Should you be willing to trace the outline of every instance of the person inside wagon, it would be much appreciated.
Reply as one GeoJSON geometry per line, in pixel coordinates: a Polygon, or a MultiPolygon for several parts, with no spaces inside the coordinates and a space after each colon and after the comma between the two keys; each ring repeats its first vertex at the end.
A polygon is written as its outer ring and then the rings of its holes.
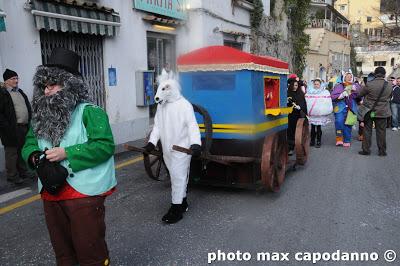
{"type": "Polygon", "coordinates": [[[295,80],[292,80],[289,85],[287,93],[287,107],[293,107],[293,111],[288,115],[288,128],[287,133],[289,149],[289,156],[293,155],[293,151],[295,146],[295,133],[298,119],[306,117],[307,111],[307,107],[304,93],[299,87],[299,82],[295,80]]]}
{"type": "Polygon", "coordinates": [[[356,99],[361,88],[360,84],[354,82],[354,75],[350,72],[346,72],[342,77],[342,82],[336,84],[332,92],[331,91],[331,96],[333,103],[333,109],[335,116],[336,142],[336,146],[351,147],[352,128],[357,122],[357,104],[356,99]]]}
{"type": "Polygon", "coordinates": [[[326,89],[326,85],[322,84],[322,80],[318,78],[313,81],[313,86],[309,87],[305,96],[306,101],[307,105],[308,114],[308,118],[311,125],[311,138],[310,145],[319,148],[321,147],[322,133],[322,126],[326,126],[330,121],[329,117],[333,110],[332,103],[329,91],[326,89]]]}

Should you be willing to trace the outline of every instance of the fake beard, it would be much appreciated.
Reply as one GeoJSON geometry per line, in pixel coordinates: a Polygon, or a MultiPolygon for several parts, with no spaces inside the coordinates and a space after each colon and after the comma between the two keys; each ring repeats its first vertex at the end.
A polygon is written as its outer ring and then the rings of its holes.
{"type": "Polygon", "coordinates": [[[90,102],[90,98],[87,86],[80,77],[78,77],[66,71],[56,67],[44,67],[42,66],[38,68],[34,78],[34,92],[32,104],[32,119],[33,131],[37,138],[41,138],[50,141],[55,146],[60,144],[61,140],[69,126],[72,114],[77,104],[84,102],[90,102]],[[50,96],[44,96],[44,90],[46,84],[61,84],[62,90],[50,96]]]}

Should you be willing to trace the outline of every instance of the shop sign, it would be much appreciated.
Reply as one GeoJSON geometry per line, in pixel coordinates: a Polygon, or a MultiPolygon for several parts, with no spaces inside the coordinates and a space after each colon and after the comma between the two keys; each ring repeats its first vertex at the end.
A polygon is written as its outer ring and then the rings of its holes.
{"type": "Polygon", "coordinates": [[[188,0],[134,0],[134,8],[152,13],[158,14],[178,19],[186,19],[186,12],[187,4],[188,0]]]}

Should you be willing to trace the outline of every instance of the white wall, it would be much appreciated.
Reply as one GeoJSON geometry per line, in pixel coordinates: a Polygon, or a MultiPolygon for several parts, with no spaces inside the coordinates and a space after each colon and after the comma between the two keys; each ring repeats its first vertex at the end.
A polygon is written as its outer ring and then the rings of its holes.
{"type": "Polygon", "coordinates": [[[98,3],[105,6],[110,7],[120,14],[121,26],[116,37],[104,38],[104,66],[105,86],[107,94],[106,108],[114,134],[115,142],[119,144],[133,140],[143,138],[148,130],[149,124],[148,107],[136,107],[135,70],[147,70],[147,47],[145,23],[141,18],[141,13],[133,10],[132,1],[119,1],[105,0],[98,3]],[[108,68],[112,66],[116,68],[117,74],[117,86],[108,86],[108,68]]]}
{"type": "MultiPolygon", "coordinates": [[[[196,49],[206,46],[215,45],[223,45],[223,31],[228,32],[238,32],[246,34],[250,34],[250,16],[249,11],[237,6],[236,5],[232,11],[231,0],[221,0],[217,1],[209,0],[192,0],[187,23],[185,27],[178,32],[178,47],[177,45],[178,55],[196,49]],[[204,10],[212,12],[215,16],[206,13],[204,10]],[[241,24],[249,27],[244,27],[236,24],[241,24]],[[234,22],[234,23],[227,22],[229,21],[234,22]],[[223,18],[223,20],[217,17],[223,18]]],[[[249,41],[247,38],[245,46],[249,48],[249,41]]]]}
{"type": "Polygon", "coordinates": [[[40,39],[39,32],[35,29],[33,15],[28,11],[24,9],[25,0],[16,0],[12,1],[6,0],[0,0],[0,5],[7,15],[6,19],[6,32],[0,32],[0,55],[2,63],[1,74],[4,72],[5,68],[12,69],[18,73],[20,80],[20,88],[31,98],[33,90],[32,87],[32,80],[36,67],[41,64],[41,58],[40,39]]]}
{"type": "MultiPolygon", "coordinates": [[[[0,32],[0,79],[3,80],[2,75],[6,68],[12,69],[18,73],[20,80],[19,86],[27,95],[30,100],[33,93],[32,80],[36,67],[41,64],[41,56],[39,32],[35,29],[33,17],[30,12],[24,9],[25,0],[0,0],[0,6],[7,15],[5,19],[6,27],[6,32],[0,32]]],[[[0,144],[0,171],[4,170],[4,157],[3,146],[0,144]]]]}

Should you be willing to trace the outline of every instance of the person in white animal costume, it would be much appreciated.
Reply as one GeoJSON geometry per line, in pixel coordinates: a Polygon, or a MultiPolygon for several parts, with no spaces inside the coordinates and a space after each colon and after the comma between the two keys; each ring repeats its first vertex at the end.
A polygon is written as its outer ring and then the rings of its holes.
{"type": "Polygon", "coordinates": [[[194,157],[199,157],[201,153],[201,136],[192,105],[181,95],[181,87],[177,81],[164,76],[159,79],[160,83],[155,96],[155,100],[158,105],[154,121],[154,126],[150,136],[149,141],[145,147],[147,152],[152,152],[160,139],[163,150],[163,158],[171,176],[172,203],[168,212],[163,216],[162,221],[169,223],[175,223],[183,218],[183,213],[187,211],[188,207],[186,196],[187,185],[191,158],[193,156],[171,149],[174,144],[191,150],[194,157]]]}

